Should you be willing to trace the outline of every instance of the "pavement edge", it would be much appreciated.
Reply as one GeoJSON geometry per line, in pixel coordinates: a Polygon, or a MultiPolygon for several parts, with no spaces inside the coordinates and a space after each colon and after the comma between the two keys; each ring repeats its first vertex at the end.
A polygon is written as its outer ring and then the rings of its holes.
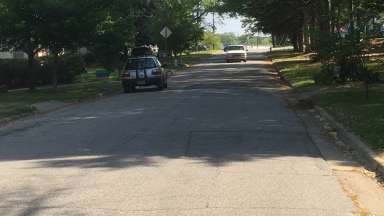
{"type": "Polygon", "coordinates": [[[384,176],[384,160],[382,159],[372,150],[357,136],[351,132],[348,131],[341,123],[337,122],[333,116],[326,111],[326,110],[319,106],[315,106],[315,110],[337,131],[340,139],[346,144],[357,152],[359,157],[364,160],[364,162],[368,163],[369,168],[378,173],[382,176],[384,176]]]}
{"type": "MultiPolygon", "coordinates": [[[[317,105],[314,105],[314,108],[317,112],[322,117],[328,121],[331,125],[338,133],[342,141],[347,145],[357,152],[359,158],[365,162],[368,167],[381,176],[384,176],[384,160],[379,157],[374,151],[370,149],[366,143],[362,141],[359,137],[354,134],[346,129],[342,124],[336,121],[334,117],[321,107],[317,105]]],[[[278,67],[274,63],[271,58],[267,57],[272,63],[273,70],[277,71],[279,77],[282,82],[287,85],[292,89],[293,87],[292,83],[283,75],[278,67]]],[[[298,99],[296,94],[294,94],[295,99],[298,99]]]]}

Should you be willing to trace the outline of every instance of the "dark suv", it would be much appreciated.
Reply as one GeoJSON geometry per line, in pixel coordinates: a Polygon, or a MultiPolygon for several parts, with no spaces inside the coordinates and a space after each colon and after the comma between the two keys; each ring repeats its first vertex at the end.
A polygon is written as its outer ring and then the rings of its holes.
{"type": "Polygon", "coordinates": [[[161,90],[168,87],[167,82],[168,77],[166,72],[165,72],[157,58],[152,56],[147,56],[143,57],[137,57],[129,58],[127,62],[124,70],[121,76],[122,80],[122,84],[125,92],[127,93],[135,91],[137,86],[148,86],[155,85],[161,90]]]}

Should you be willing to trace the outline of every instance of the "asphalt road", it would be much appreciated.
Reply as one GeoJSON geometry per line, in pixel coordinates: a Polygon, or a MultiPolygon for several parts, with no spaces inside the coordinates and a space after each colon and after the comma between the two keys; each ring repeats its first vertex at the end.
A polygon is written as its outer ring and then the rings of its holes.
{"type": "Polygon", "coordinates": [[[354,215],[357,211],[315,146],[308,137],[305,129],[298,117],[287,106],[281,95],[283,88],[266,69],[266,62],[262,61],[260,54],[253,54],[249,63],[225,64],[221,58],[210,58],[207,62],[175,76],[170,81],[170,89],[162,92],[143,90],[133,94],[122,94],[95,102],[75,106],[34,118],[17,122],[0,130],[0,215],[160,215],[173,216],[194,215],[198,216],[291,215],[354,215]]]}

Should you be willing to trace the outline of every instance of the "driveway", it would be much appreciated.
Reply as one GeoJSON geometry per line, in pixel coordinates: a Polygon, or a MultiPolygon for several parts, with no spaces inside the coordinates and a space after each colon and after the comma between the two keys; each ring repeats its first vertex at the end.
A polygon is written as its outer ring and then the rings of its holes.
{"type": "Polygon", "coordinates": [[[0,215],[156,215],[173,216],[194,215],[198,216],[291,215],[354,215],[357,211],[351,200],[345,193],[315,145],[310,140],[299,118],[288,107],[282,97],[283,87],[275,79],[273,74],[267,70],[268,62],[264,61],[261,54],[254,53],[248,63],[227,64],[220,58],[207,59],[206,63],[194,67],[173,77],[170,81],[170,89],[162,92],[143,90],[133,94],[123,94],[95,102],[78,105],[41,116],[17,122],[0,130],[0,215]]]}

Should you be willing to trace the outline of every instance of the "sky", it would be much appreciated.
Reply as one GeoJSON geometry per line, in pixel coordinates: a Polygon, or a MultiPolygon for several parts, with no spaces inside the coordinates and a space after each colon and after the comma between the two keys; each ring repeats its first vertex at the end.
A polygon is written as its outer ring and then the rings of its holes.
{"type": "MultiPolygon", "coordinates": [[[[216,15],[216,22],[217,32],[220,33],[227,33],[232,32],[238,35],[244,34],[245,32],[245,30],[242,26],[241,18],[231,18],[227,16],[225,16],[221,18],[216,15]]],[[[212,21],[212,15],[208,15],[205,20],[206,24],[211,25],[212,21]]]]}
{"type": "Polygon", "coordinates": [[[217,29],[218,33],[223,33],[232,32],[237,34],[240,35],[245,33],[245,30],[242,26],[241,18],[234,18],[226,17],[224,18],[219,20],[219,25],[218,23],[217,29]]]}

